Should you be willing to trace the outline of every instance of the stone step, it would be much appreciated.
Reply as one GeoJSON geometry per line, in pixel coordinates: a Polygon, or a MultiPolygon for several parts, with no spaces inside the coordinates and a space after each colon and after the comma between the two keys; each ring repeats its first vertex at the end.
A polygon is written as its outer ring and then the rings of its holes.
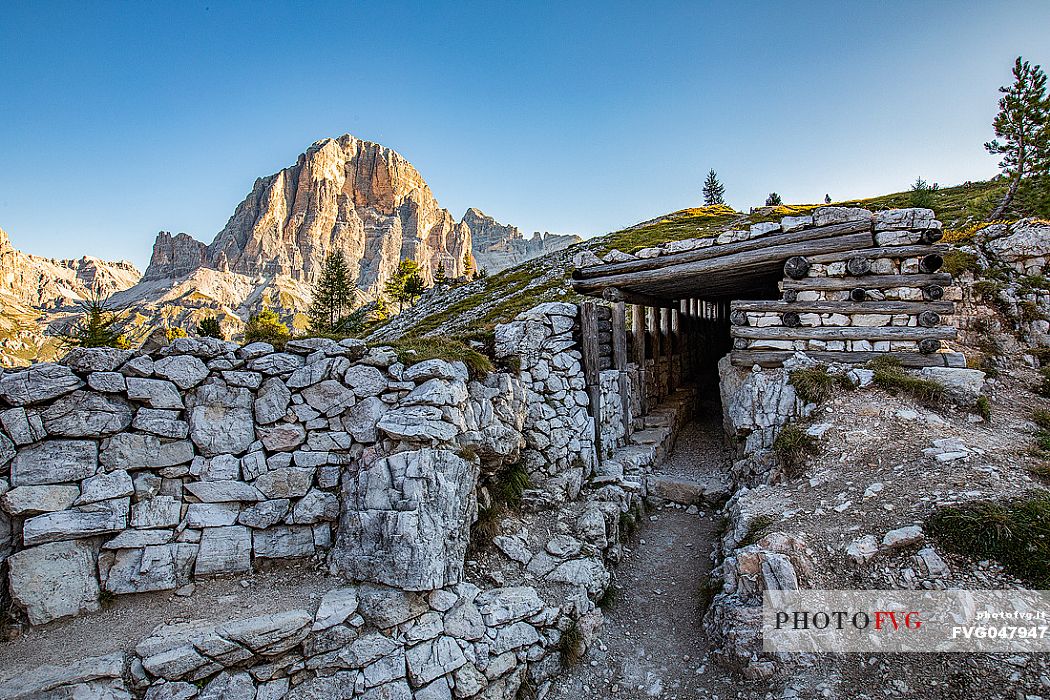
{"type": "Polygon", "coordinates": [[[682,476],[654,474],[647,478],[647,495],[683,505],[703,505],[714,506],[719,505],[729,497],[729,486],[724,476],[717,474],[707,475],[695,478],[687,478],[682,476]]]}

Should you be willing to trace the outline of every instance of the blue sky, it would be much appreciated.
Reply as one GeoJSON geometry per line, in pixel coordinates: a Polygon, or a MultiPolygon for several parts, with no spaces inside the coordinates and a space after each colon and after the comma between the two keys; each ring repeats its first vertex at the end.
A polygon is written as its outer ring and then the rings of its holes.
{"type": "Polygon", "coordinates": [[[157,230],[185,231],[209,243],[258,178],[290,164],[314,140],[347,132],[397,149],[416,166],[454,217],[472,205],[525,230],[598,234],[697,203],[704,174],[714,166],[726,186],[728,203],[745,210],[776,189],[789,203],[866,196],[904,189],[918,176],[947,185],[994,175],[997,161],[983,152],[998,96],[1016,54],[1050,65],[1050,1],[1017,2],[483,3],[51,3],[14,1],[0,12],[0,225],[18,247],[44,256],[128,258],[144,268],[157,230]]]}

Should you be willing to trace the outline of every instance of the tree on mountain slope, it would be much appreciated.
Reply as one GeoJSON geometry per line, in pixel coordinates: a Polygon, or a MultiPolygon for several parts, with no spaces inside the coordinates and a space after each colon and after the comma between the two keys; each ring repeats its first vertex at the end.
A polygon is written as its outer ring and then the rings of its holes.
{"type": "Polygon", "coordinates": [[[340,332],[344,320],[352,310],[355,286],[351,279],[349,268],[341,251],[334,251],[326,256],[320,276],[314,286],[312,303],[308,311],[310,328],[313,332],[327,334],[340,332]]]}
{"type": "Polygon", "coordinates": [[[403,309],[405,303],[412,304],[426,289],[426,285],[420,273],[420,266],[415,260],[401,260],[393,276],[384,284],[384,293],[398,303],[399,314],[403,309]]]}
{"type": "Polygon", "coordinates": [[[724,204],[724,197],[725,188],[718,179],[715,170],[711,169],[708,174],[703,187],[704,204],[708,206],[720,204],[724,204]]]}
{"type": "Polygon", "coordinates": [[[1038,64],[1034,66],[1018,57],[1013,68],[1014,81],[1012,85],[998,89],[1004,94],[999,101],[999,111],[992,123],[998,138],[984,144],[989,153],[1004,156],[999,164],[1005,176],[1010,179],[1010,185],[1001,203],[989,216],[993,220],[1001,218],[1014,198],[1023,178],[1050,175],[1050,103],[1046,91],[1046,75],[1038,64]]]}

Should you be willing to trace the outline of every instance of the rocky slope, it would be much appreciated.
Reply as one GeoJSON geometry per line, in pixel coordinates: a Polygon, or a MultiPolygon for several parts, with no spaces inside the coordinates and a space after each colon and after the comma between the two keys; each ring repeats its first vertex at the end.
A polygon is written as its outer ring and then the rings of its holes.
{"type": "Polygon", "coordinates": [[[532,239],[525,239],[517,227],[502,224],[475,208],[469,208],[461,221],[471,230],[473,243],[473,253],[478,267],[490,273],[498,272],[530,260],[568,247],[583,240],[579,236],[534,232],[532,239]]]}
{"type": "Polygon", "coordinates": [[[44,335],[44,329],[51,321],[67,316],[95,287],[107,295],[129,288],[137,283],[142,274],[128,261],[111,262],[92,257],[63,260],[46,258],[25,253],[13,247],[7,234],[0,228],[0,367],[20,364],[38,357],[49,357],[55,343],[44,335]]]}

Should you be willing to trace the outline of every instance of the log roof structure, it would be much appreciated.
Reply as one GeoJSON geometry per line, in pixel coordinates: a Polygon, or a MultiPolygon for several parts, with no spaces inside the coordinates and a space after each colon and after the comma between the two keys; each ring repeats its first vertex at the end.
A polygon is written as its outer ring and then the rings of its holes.
{"type": "Polygon", "coordinates": [[[952,287],[952,276],[938,272],[946,246],[940,245],[941,225],[929,209],[900,209],[875,212],[855,208],[823,207],[804,217],[786,217],[779,222],[758,223],[742,231],[726,231],[715,237],[676,241],[629,255],[614,251],[598,264],[577,267],[571,279],[575,291],[621,305],[633,304],[634,333],[663,333],[665,327],[694,333],[702,326],[705,333],[724,332],[730,337],[733,364],[776,366],[800,350],[823,361],[866,362],[881,354],[893,356],[906,366],[965,366],[965,359],[945,344],[958,334],[950,319],[961,290],[952,287]]]}

